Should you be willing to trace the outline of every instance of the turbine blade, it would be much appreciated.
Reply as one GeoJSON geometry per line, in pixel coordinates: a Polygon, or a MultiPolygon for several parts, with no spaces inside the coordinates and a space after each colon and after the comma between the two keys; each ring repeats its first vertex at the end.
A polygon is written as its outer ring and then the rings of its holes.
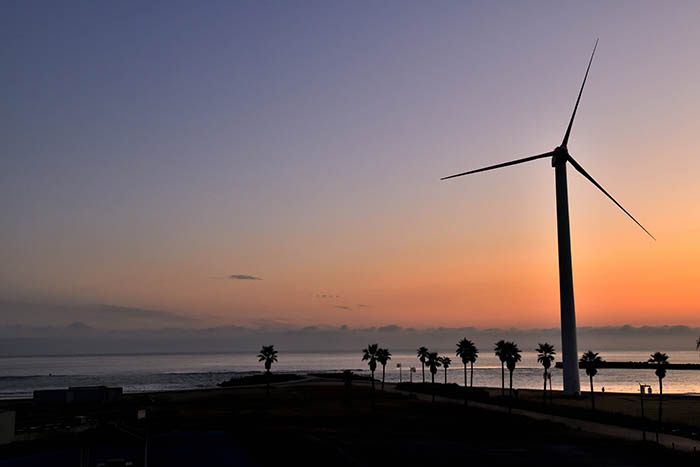
{"type": "Polygon", "coordinates": [[[576,170],[580,173],[592,183],[610,199],[646,233],[653,239],[655,240],[657,239],[621,205],[590,175],[585,171],[582,166],[575,161],[570,155],[568,160],[576,170]]]}
{"type": "Polygon", "coordinates": [[[439,180],[445,180],[453,178],[476,173],[509,166],[527,162],[538,159],[552,156],[553,152],[549,152],[516,160],[482,168],[461,173],[444,177],[439,180]]]}
{"type": "Polygon", "coordinates": [[[598,43],[598,39],[597,39],[592,53],[589,62],[580,91],[578,95],[574,109],[567,129],[562,143],[562,147],[567,147],[567,145],[571,130],[576,114],[577,110],[581,97],[586,81],[591,65],[598,43]]]}

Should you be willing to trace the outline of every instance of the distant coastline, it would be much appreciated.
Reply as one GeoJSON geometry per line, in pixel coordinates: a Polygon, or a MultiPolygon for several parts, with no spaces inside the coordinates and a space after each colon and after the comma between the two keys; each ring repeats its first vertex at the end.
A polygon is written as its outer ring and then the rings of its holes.
{"type": "MultiPolygon", "coordinates": [[[[607,368],[610,369],[641,369],[652,370],[658,367],[654,363],[646,362],[639,362],[629,361],[625,362],[603,361],[598,364],[598,368],[603,369],[607,368]]],[[[700,370],[700,364],[690,363],[669,363],[664,366],[669,370],[700,370]]],[[[556,362],[556,368],[562,368],[562,362],[556,362]]],[[[579,361],[579,368],[584,370],[584,366],[579,361]]]]}

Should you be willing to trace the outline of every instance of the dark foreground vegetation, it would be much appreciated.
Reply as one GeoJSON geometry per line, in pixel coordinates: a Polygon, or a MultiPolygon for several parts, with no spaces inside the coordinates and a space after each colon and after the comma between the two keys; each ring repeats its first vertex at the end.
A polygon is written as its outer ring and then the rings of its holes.
{"type": "Polygon", "coordinates": [[[253,385],[266,384],[270,383],[270,384],[293,381],[303,379],[304,376],[295,374],[275,373],[264,373],[260,374],[256,374],[247,376],[230,378],[229,380],[219,383],[218,386],[223,387],[231,387],[253,385]]]}
{"type": "Polygon", "coordinates": [[[17,467],[35,465],[70,466],[95,465],[109,458],[125,458],[137,466],[143,465],[144,441],[148,435],[149,466],[297,465],[313,466],[398,465],[542,466],[544,458],[549,465],[585,466],[594,465],[639,466],[662,465],[698,465],[699,457],[668,450],[652,443],[627,442],[571,430],[557,424],[459,405],[427,402],[391,391],[372,391],[369,383],[354,384],[348,389],[343,382],[327,379],[272,386],[269,398],[264,387],[247,387],[126,396],[118,405],[106,407],[37,408],[28,403],[17,407],[18,423],[24,427],[41,425],[58,417],[87,416],[101,427],[82,434],[48,437],[41,441],[18,443],[0,447],[0,465],[17,467]],[[146,408],[145,419],[137,420],[137,411],[146,408]]]}
{"type": "Polygon", "coordinates": [[[420,383],[400,383],[396,385],[396,389],[400,391],[417,392],[427,394],[433,394],[434,391],[436,395],[453,399],[464,399],[471,401],[493,402],[501,398],[492,399],[488,391],[482,388],[464,387],[454,383],[444,384],[420,383]]]}
{"type": "MultiPolygon", "coordinates": [[[[347,374],[342,372],[325,372],[321,373],[309,373],[308,376],[327,379],[345,381],[347,377],[347,374]]],[[[371,382],[371,376],[365,376],[351,373],[351,381],[356,382],[360,381],[364,381],[371,382]]]]}

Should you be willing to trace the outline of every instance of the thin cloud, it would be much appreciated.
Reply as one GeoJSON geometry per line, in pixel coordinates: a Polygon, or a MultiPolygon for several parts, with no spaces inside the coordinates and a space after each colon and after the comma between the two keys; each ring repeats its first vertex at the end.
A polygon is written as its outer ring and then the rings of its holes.
{"type": "Polygon", "coordinates": [[[262,280],[262,278],[256,277],[251,275],[239,274],[234,274],[236,275],[231,275],[230,274],[229,279],[234,280],[262,280]]]}
{"type": "Polygon", "coordinates": [[[347,310],[351,310],[352,308],[348,306],[338,305],[336,305],[335,308],[340,309],[347,310]]]}
{"type": "Polygon", "coordinates": [[[322,299],[338,299],[341,297],[340,296],[336,294],[326,293],[317,293],[316,295],[315,293],[315,298],[322,299]]]}

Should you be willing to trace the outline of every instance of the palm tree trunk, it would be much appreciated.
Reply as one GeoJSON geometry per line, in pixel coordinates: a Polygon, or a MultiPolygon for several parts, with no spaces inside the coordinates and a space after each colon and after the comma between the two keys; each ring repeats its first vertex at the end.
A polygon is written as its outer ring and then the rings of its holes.
{"type": "Polygon", "coordinates": [[[545,368],[543,376],[544,382],[543,397],[543,401],[546,406],[547,385],[547,371],[545,368]]]}
{"type": "Polygon", "coordinates": [[[595,404],[594,391],[593,380],[593,376],[590,376],[590,386],[591,396],[592,410],[595,411],[595,404]]]}
{"type": "Polygon", "coordinates": [[[435,400],[435,375],[431,370],[432,384],[431,382],[432,392],[432,401],[434,404],[435,400]]]}
{"type": "Polygon", "coordinates": [[[425,366],[424,362],[421,362],[422,366],[422,382],[425,383],[425,366]]]}
{"type": "Polygon", "coordinates": [[[382,381],[381,390],[384,391],[385,374],[385,370],[386,366],[384,365],[383,364],[382,373],[382,381]]]}
{"type": "Polygon", "coordinates": [[[473,387],[473,371],[474,365],[473,367],[473,362],[470,362],[470,387],[473,387]]]}
{"type": "Polygon", "coordinates": [[[660,388],[659,399],[658,418],[659,424],[661,424],[662,418],[662,407],[663,391],[662,378],[659,378],[660,388]]]}
{"type": "Polygon", "coordinates": [[[448,371],[446,367],[445,370],[445,380],[444,384],[447,384],[447,371],[448,371]]]}
{"type": "Polygon", "coordinates": [[[511,370],[509,370],[509,397],[512,397],[512,383],[513,371],[511,370]]]}
{"type": "Polygon", "coordinates": [[[372,388],[373,394],[375,389],[375,384],[374,371],[371,371],[371,382],[372,388]]]}
{"type": "Polygon", "coordinates": [[[502,371],[502,397],[504,397],[505,393],[505,375],[504,370],[505,372],[504,364],[503,360],[501,363],[502,371]]]}
{"type": "Polygon", "coordinates": [[[469,404],[468,403],[468,398],[467,379],[467,367],[466,362],[462,362],[464,363],[464,381],[465,401],[465,405],[469,404]]]}
{"type": "Polygon", "coordinates": [[[266,373],[266,398],[269,398],[270,390],[270,377],[271,375],[269,370],[267,370],[266,373]]]}

